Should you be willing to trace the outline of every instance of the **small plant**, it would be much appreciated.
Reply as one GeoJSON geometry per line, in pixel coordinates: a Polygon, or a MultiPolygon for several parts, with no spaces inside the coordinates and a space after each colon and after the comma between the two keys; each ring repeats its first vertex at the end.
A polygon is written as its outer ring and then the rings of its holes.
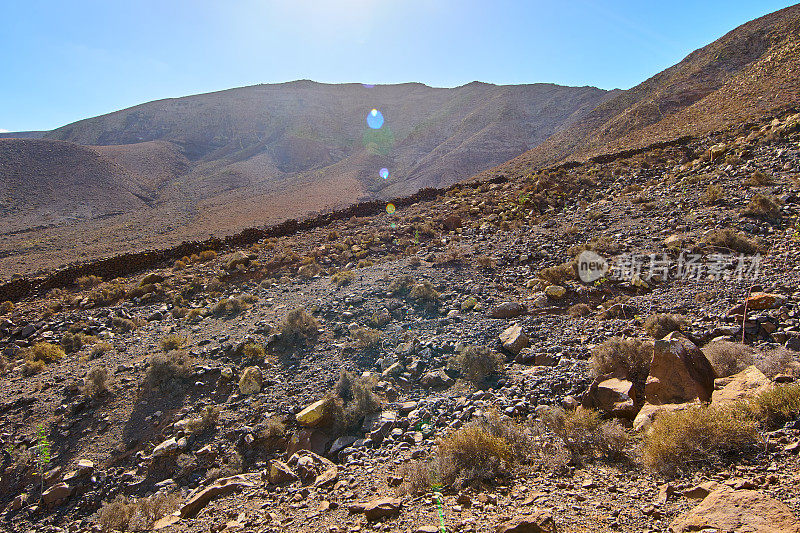
{"type": "Polygon", "coordinates": [[[773,183],[773,178],[768,174],[760,170],[755,170],[748,179],[747,181],[748,185],[759,186],[769,185],[773,183]]]}
{"type": "Polygon", "coordinates": [[[113,317],[112,320],[112,327],[117,330],[123,332],[128,332],[133,331],[137,327],[135,322],[132,320],[120,317],[113,317]]]}
{"type": "Polygon", "coordinates": [[[655,314],[648,317],[645,321],[643,327],[648,334],[655,339],[661,339],[675,331],[679,331],[689,323],[686,317],[678,314],[655,314]]]}
{"type": "Polygon", "coordinates": [[[624,455],[624,449],[628,442],[628,436],[624,429],[618,421],[603,421],[596,411],[579,407],[573,411],[566,411],[560,408],[553,408],[543,411],[540,415],[542,424],[561,441],[570,455],[570,462],[578,464],[595,459],[599,456],[611,459],[624,455]]]}
{"type": "Polygon", "coordinates": [[[0,315],[5,315],[9,314],[13,311],[14,307],[14,304],[10,301],[4,301],[0,306],[0,315]]]}
{"type": "Polygon", "coordinates": [[[86,396],[91,397],[96,397],[103,394],[109,390],[108,382],[109,376],[107,369],[104,365],[100,365],[96,366],[93,366],[87,373],[84,379],[83,391],[86,396]]]}
{"type": "Polygon", "coordinates": [[[146,379],[151,386],[162,387],[175,383],[188,377],[190,373],[189,363],[187,354],[181,350],[175,350],[165,353],[154,354],[150,358],[146,379]]]}
{"type": "Polygon", "coordinates": [[[100,357],[113,349],[113,345],[107,342],[98,342],[92,346],[90,353],[90,358],[93,359],[100,357]]]}
{"type": "Polygon", "coordinates": [[[189,311],[186,317],[187,321],[193,323],[201,321],[205,315],[204,310],[194,308],[189,311]]]}
{"type": "Polygon", "coordinates": [[[732,228],[723,228],[712,233],[706,238],[706,242],[714,246],[746,254],[754,254],[760,250],[760,246],[754,241],[742,233],[737,231],[732,228]]]}
{"type": "Polygon", "coordinates": [[[724,197],[724,193],[723,189],[719,186],[714,184],[709,184],[700,201],[708,205],[713,205],[719,203],[724,197]]]}
{"type": "Polygon", "coordinates": [[[98,286],[103,282],[102,278],[94,275],[90,275],[86,276],[83,276],[76,279],[76,285],[82,290],[84,290],[98,286]]]}
{"type": "Polygon", "coordinates": [[[29,375],[37,373],[44,369],[48,364],[60,361],[66,355],[63,349],[57,345],[45,342],[39,342],[24,351],[23,354],[26,361],[23,370],[24,375],[29,375]]]}
{"type": "Polygon", "coordinates": [[[221,300],[214,305],[211,309],[211,313],[216,316],[234,316],[246,310],[249,306],[247,303],[240,299],[233,297],[221,300]]]}
{"type": "Polygon", "coordinates": [[[381,337],[381,332],[377,330],[365,327],[354,329],[351,333],[352,337],[355,339],[356,343],[360,348],[368,350],[376,348],[380,345],[381,337]]]}
{"type": "Polygon", "coordinates": [[[653,342],[635,338],[612,337],[592,349],[589,361],[590,369],[594,377],[607,374],[613,374],[628,379],[637,384],[643,384],[649,374],[649,370],[653,355],[653,342]]]}
{"type": "Polygon", "coordinates": [[[424,280],[414,285],[410,293],[411,298],[423,302],[433,303],[434,302],[438,302],[440,298],[440,294],[436,291],[430,281],[424,280]]]}
{"type": "Polygon", "coordinates": [[[416,282],[412,276],[406,274],[394,279],[388,288],[393,295],[404,294],[408,293],[415,284],[416,282]]]}
{"type": "Polygon", "coordinates": [[[464,378],[477,383],[483,382],[490,375],[499,372],[503,367],[505,360],[504,356],[498,352],[485,347],[473,346],[467,346],[459,353],[453,356],[450,362],[451,366],[459,372],[464,378]]]}
{"type": "Polygon", "coordinates": [[[177,493],[167,493],[159,492],[151,496],[137,499],[129,498],[123,495],[118,495],[111,503],[104,503],[98,514],[98,521],[103,531],[108,532],[117,531],[121,532],[150,530],[155,522],[161,518],[173,512],[180,507],[182,500],[181,495],[177,493]]]}
{"type": "Polygon", "coordinates": [[[218,422],[220,411],[219,407],[215,406],[207,406],[203,411],[201,417],[192,418],[187,421],[185,425],[185,429],[187,433],[192,434],[200,433],[215,426],[218,422]]]}
{"type": "Polygon", "coordinates": [[[380,410],[381,406],[380,399],[371,391],[374,383],[367,379],[361,377],[357,377],[346,371],[342,371],[332,393],[327,395],[327,416],[329,424],[335,434],[345,434],[349,431],[359,428],[365,417],[380,410]]]}
{"type": "Polygon", "coordinates": [[[480,255],[475,258],[476,263],[481,269],[491,270],[497,267],[497,262],[495,258],[491,256],[487,255],[480,255]]]}
{"type": "Polygon", "coordinates": [[[353,280],[354,276],[353,272],[350,270],[343,270],[336,273],[332,276],[332,280],[334,284],[338,287],[344,286],[348,284],[353,280]]]}
{"type": "Polygon", "coordinates": [[[554,285],[563,285],[567,280],[576,279],[577,277],[577,261],[569,261],[562,264],[540,270],[538,274],[538,277],[554,285]]]}
{"type": "Polygon", "coordinates": [[[41,482],[41,493],[44,493],[45,473],[46,472],[51,460],[51,446],[43,425],[39,423],[37,430],[37,436],[36,459],[41,482]]]}
{"type": "Polygon", "coordinates": [[[304,344],[309,342],[315,340],[319,332],[320,324],[318,320],[302,308],[298,308],[288,313],[284,321],[281,326],[281,337],[284,342],[291,344],[304,344]]]}
{"type": "Polygon", "coordinates": [[[184,336],[180,336],[175,334],[171,334],[166,336],[161,339],[160,344],[161,348],[163,352],[167,352],[180,349],[187,343],[187,338],[184,336]]]}
{"type": "Polygon", "coordinates": [[[781,205],[780,201],[774,197],[758,193],[757,192],[751,199],[747,206],[741,213],[748,216],[776,219],[780,217],[781,205]]]}
{"type": "Polygon", "coordinates": [[[587,304],[583,303],[578,303],[573,305],[568,308],[568,315],[573,318],[583,317],[588,316],[591,312],[591,308],[587,304]]]}
{"type": "Polygon", "coordinates": [[[255,343],[250,342],[245,344],[242,348],[242,353],[244,357],[248,360],[253,361],[264,361],[266,354],[263,345],[255,343]]]}
{"type": "Polygon", "coordinates": [[[743,370],[754,363],[754,358],[755,350],[751,347],[745,344],[726,341],[717,341],[706,344],[702,349],[702,351],[712,366],[717,377],[725,377],[733,375],[743,370]]]}
{"type": "Polygon", "coordinates": [[[215,251],[211,250],[205,250],[199,254],[198,259],[199,261],[204,263],[212,260],[216,258],[217,257],[217,253],[215,251]]]}

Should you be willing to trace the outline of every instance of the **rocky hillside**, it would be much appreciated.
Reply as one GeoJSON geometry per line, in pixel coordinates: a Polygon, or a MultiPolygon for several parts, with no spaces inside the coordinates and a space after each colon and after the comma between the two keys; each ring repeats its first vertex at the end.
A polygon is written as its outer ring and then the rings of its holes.
{"type": "Polygon", "coordinates": [[[553,135],[544,143],[522,156],[525,161],[537,164],[550,163],[566,159],[581,159],[611,151],[641,147],[660,141],[723,129],[729,125],[757,119],[771,110],[800,103],[800,36],[800,5],[795,5],[744,24],[712,43],[691,53],[681,62],[659,73],[635,87],[617,94],[569,127],[553,135]]]}
{"type": "Polygon", "coordinates": [[[206,250],[128,277],[83,277],[71,285],[1,306],[3,469],[0,474],[0,523],[9,530],[82,531],[161,529],[168,531],[570,531],[739,531],[800,531],[797,469],[800,444],[800,181],[800,114],[786,114],[709,135],[540,171],[520,165],[489,182],[456,185],[432,197],[380,214],[346,219],[238,248],[206,250]],[[607,275],[583,282],[589,263],[607,275]]]}

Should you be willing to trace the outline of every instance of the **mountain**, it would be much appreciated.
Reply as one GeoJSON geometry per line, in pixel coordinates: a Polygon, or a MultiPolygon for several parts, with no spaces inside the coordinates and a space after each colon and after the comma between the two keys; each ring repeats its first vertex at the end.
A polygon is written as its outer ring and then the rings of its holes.
{"type": "Polygon", "coordinates": [[[44,131],[24,131],[22,132],[0,132],[0,139],[10,138],[21,139],[39,139],[43,137],[46,132],[44,131]]]}
{"type": "Polygon", "coordinates": [[[693,52],[680,62],[632,88],[618,93],[569,126],[559,131],[516,161],[540,166],[568,159],[582,160],[602,153],[640,147],[686,135],[698,135],[722,129],[731,124],[755,120],[778,109],[799,105],[800,95],[800,3],[743,24],[712,43],[693,52]]]}

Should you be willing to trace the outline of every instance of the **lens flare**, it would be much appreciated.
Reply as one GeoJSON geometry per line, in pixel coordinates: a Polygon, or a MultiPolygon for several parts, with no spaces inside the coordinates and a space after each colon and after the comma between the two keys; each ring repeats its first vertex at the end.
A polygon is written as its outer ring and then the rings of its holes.
{"type": "Polygon", "coordinates": [[[373,84],[362,83],[362,86],[365,88],[374,88],[375,85],[373,84]]]}
{"type": "Polygon", "coordinates": [[[395,213],[396,209],[395,205],[392,203],[388,203],[386,207],[386,211],[388,214],[392,214],[395,213]]]}
{"type": "Polygon", "coordinates": [[[381,168],[379,172],[380,177],[384,179],[384,180],[388,178],[389,174],[389,172],[387,168],[381,168]]]}
{"type": "Polygon", "coordinates": [[[370,128],[375,129],[379,129],[383,126],[384,122],[384,118],[381,112],[376,109],[372,109],[367,116],[367,123],[370,128]]]}

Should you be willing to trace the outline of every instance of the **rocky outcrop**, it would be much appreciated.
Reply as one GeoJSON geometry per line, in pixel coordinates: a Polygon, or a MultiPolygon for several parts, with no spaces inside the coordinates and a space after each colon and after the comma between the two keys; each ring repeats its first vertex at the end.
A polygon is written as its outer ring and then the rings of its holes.
{"type": "Polygon", "coordinates": [[[648,403],[654,404],[681,403],[694,401],[709,402],[713,394],[715,373],[709,361],[697,346],[678,332],[673,332],[662,340],[655,340],[654,353],[645,387],[645,398],[648,403]]]}

